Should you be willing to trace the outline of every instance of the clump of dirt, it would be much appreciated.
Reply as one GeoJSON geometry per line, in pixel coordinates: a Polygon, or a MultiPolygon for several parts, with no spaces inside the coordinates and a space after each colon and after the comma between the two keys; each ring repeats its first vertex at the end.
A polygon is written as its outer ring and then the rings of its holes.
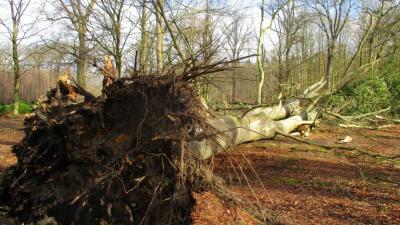
{"type": "Polygon", "coordinates": [[[42,108],[25,121],[25,138],[12,149],[17,158],[17,164],[8,169],[4,175],[2,200],[9,209],[9,214],[26,223],[36,222],[51,216],[60,224],[189,224],[192,220],[190,213],[195,203],[192,192],[205,190],[210,187],[211,181],[207,167],[185,146],[191,139],[197,139],[196,130],[208,130],[202,115],[202,107],[190,85],[180,80],[169,77],[159,78],[147,77],[124,78],[116,81],[104,90],[104,97],[86,99],[82,102],[62,104],[65,99],[58,98],[55,91],[49,92],[48,103],[53,102],[53,106],[42,108]]]}

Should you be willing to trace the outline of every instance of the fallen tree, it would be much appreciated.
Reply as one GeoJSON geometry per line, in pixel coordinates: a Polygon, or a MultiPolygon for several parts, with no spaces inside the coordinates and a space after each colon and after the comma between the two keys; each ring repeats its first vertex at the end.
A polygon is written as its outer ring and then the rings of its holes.
{"type": "Polygon", "coordinates": [[[215,133],[212,138],[205,138],[199,141],[194,141],[189,143],[189,148],[199,153],[201,159],[207,159],[228,149],[232,146],[247,142],[263,139],[273,138],[278,134],[288,134],[294,131],[301,125],[314,125],[317,114],[308,104],[306,110],[301,107],[302,100],[307,100],[316,97],[320,89],[325,85],[325,81],[322,80],[307,88],[299,98],[293,99],[288,103],[284,105],[280,104],[272,107],[258,107],[247,112],[240,117],[230,116],[225,116],[217,118],[208,118],[207,122],[213,129],[215,133]]]}
{"type": "Polygon", "coordinates": [[[221,180],[213,176],[204,160],[216,154],[224,152],[231,146],[250,141],[272,137],[279,133],[288,134],[300,125],[313,123],[315,115],[301,108],[301,99],[312,97],[324,84],[323,80],[306,90],[303,96],[284,105],[253,109],[241,117],[226,116],[221,118],[205,117],[206,113],[191,84],[184,75],[178,79],[171,76],[157,77],[142,76],[116,80],[105,88],[102,97],[95,98],[83,90],[71,88],[69,79],[60,80],[58,88],[48,92],[48,97],[39,110],[25,120],[25,138],[12,149],[18,160],[16,165],[7,170],[3,180],[2,202],[10,209],[9,213],[24,223],[33,223],[53,218],[59,224],[190,224],[191,218],[190,213],[194,204],[192,191],[216,190],[220,192],[224,190],[221,180]],[[79,90],[80,99],[73,94],[74,90],[79,90]]]}

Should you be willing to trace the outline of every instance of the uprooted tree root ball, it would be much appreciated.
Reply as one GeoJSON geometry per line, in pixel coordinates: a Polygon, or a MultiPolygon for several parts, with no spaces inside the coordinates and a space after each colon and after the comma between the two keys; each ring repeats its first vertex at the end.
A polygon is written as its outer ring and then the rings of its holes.
{"type": "Polygon", "coordinates": [[[54,90],[48,94],[48,103],[25,121],[25,138],[13,150],[18,159],[18,163],[7,171],[3,181],[5,189],[2,195],[2,201],[10,208],[10,213],[24,223],[36,222],[51,216],[60,224],[188,224],[192,221],[190,215],[194,202],[191,192],[208,189],[213,181],[204,163],[185,146],[189,141],[196,138],[196,129],[207,130],[207,126],[204,122],[202,106],[189,84],[174,78],[136,77],[117,80],[103,91],[105,97],[88,98],[84,101],[72,104],[66,96],[57,94],[54,90]]]}

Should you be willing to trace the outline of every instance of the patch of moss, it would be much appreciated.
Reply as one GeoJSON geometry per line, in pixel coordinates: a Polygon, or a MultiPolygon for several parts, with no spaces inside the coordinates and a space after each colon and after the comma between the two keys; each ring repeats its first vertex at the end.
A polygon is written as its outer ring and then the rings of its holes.
{"type": "Polygon", "coordinates": [[[281,185],[282,184],[289,186],[293,186],[297,185],[301,183],[301,181],[297,179],[289,177],[280,177],[277,179],[277,183],[278,181],[281,185]]]}
{"type": "Polygon", "coordinates": [[[336,184],[335,183],[328,181],[321,180],[317,178],[314,178],[313,181],[313,185],[317,187],[332,187],[336,184]]]}

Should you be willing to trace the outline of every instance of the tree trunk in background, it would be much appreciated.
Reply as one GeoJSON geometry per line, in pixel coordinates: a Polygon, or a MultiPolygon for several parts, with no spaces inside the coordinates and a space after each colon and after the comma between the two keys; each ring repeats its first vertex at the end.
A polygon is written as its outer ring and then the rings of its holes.
{"type": "Polygon", "coordinates": [[[2,90],[1,88],[2,94],[2,102],[0,103],[8,103],[9,99],[7,99],[7,96],[9,96],[7,92],[6,88],[8,84],[8,82],[9,78],[8,80],[7,62],[6,57],[4,57],[4,76],[2,80],[3,80],[2,83],[2,90]]]}
{"type": "MultiPolygon", "coordinates": [[[[118,78],[120,78],[122,74],[122,55],[119,53],[117,53],[117,57],[115,58],[115,62],[116,66],[117,74],[116,74],[118,78]]],[[[118,52],[121,50],[117,50],[118,52]]]]}
{"type": "Polygon", "coordinates": [[[78,83],[82,88],[86,88],[87,65],[88,61],[88,56],[89,50],[86,43],[86,37],[89,19],[95,4],[96,0],[90,0],[86,1],[78,0],[71,0],[67,1],[63,0],[56,1],[59,3],[61,8],[65,11],[65,18],[69,19],[74,31],[77,32],[78,38],[78,49],[76,49],[78,55],[75,60],[77,64],[77,77],[78,83]]]}
{"type": "Polygon", "coordinates": [[[35,96],[40,96],[41,93],[44,86],[41,73],[40,68],[39,66],[36,66],[34,70],[35,72],[36,70],[36,74],[34,71],[34,76],[37,77],[37,86],[35,91],[35,93],[36,91],[35,96]]]}
{"type": "Polygon", "coordinates": [[[209,64],[211,60],[212,50],[211,51],[212,43],[212,38],[211,27],[212,23],[211,19],[211,15],[210,0],[206,0],[206,9],[205,7],[206,12],[204,13],[206,13],[204,21],[204,28],[202,38],[203,46],[203,55],[204,63],[205,65],[209,64]]]}
{"type": "Polygon", "coordinates": [[[157,38],[156,42],[157,48],[156,46],[157,56],[157,69],[159,73],[163,70],[164,65],[163,60],[164,62],[163,49],[163,42],[164,36],[163,23],[163,19],[161,13],[162,9],[161,8],[164,4],[164,0],[156,0],[157,2],[157,4],[155,4],[156,10],[156,28],[157,38]]]}
{"type": "MultiPolygon", "coordinates": [[[[234,69],[232,72],[232,84],[231,99],[231,103],[236,103],[237,83],[236,85],[237,80],[236,75],[237,77],[236,73],[236,69],[234,69]]],[[[235,67],[236,67],[236,62],[234,66],[235,67]]]]}
{"type": "Polygon", "coordinates": [[[147,21],[146,0],[143,0],[141,4],[142,4],[141,27],[141,32],[140,51],[140,69],[145,75],[147,72],[147,53],[148,35],[146,26],[147,22],[147,21]]]}
{"type": "Polygon", "coordinates": [[[334,43],[328,43],[330,42],[326,43],[329,45],[328,48],[326,65],[325,78],[327,81],[327,88],[328,90],[332,90],[333,80],[333,64],[332,66],[334,55],[334,43]]]}
{"type": "Polygon", "coordinates": [[[290,77],[291,70],[290,69],[290,60],[291,62],[290,56],[291,46],[287,44],[287,45],[285,49],[285,77],[286,79],[290,77]]]}
{"type": "Polygon", "coordinates": [[[115,32],[115,58],[114,56],[115,61],[117,74],[117,78],[120,78],[122,74],[122,58],[121,39],[121,24],[119,21],[117,25],[116,23],[115,32]]]}
{"type": "Polygon", "coordinates": [[[77,63],[77,76],[78,84],[83,88],[87,87],[86,86],[87,63],[88,61],[85,36],[86,32],[86,28],[81,27],[81,31],[78,36],[79,36],[79,49],[77,63]]]}
{"type": "Polygon", "coordinates": [[[19,92],[20,88],[20,77],[19,79],[20,73],[20,65],[18,47],[18,30],[17,25],[14,20],[12,36],[12,54],[13,62],[14,82],[14,106],[13,115],[18,115],[19,110],[20,98],[19,92]]]}
{"type": "Polygon", "coordinates": [[[265,0],[262,0],[261,7],[261,14],[260,29],[258,39],[257,58],[257,63],[259,75],[259,80],[257,96],[257,104],[261,105],[262,104],[262,100],[263,88],[265,80],[265,75],[263,61],[264,59],[262,55],[262,50],[263,46],[262,44],[263,40],[263,36],[264,30],[263,31],[264,13],[264,4],[265,0]]]}

